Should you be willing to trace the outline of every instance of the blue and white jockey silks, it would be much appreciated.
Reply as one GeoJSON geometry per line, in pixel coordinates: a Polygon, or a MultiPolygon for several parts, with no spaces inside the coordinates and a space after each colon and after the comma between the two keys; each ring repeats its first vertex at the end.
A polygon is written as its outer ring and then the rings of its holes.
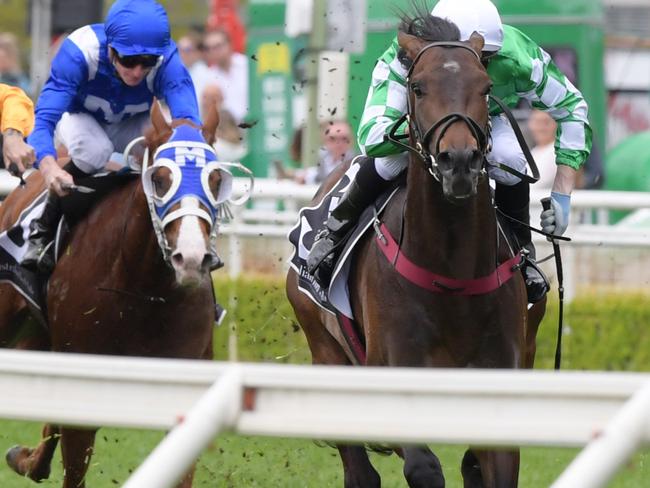
{"type": "MultiPolygon", "coordinates": [[[[175,43],[164,34],[169,32],[167,16],[163,8],[152,0],[118,0],[110,10],[106,23],[85,26],[73,32],[63,43],[52,63],[50,75],[37,102],[35,127],[28,141],[36,150],[36,168],[45,155],[56,157],[53,139],[55,128],[65,112],[90,114],[100,125],[117,124],[149,111],[155,97],[166,102],[174,119],[183,118],[200,124],[197,100],[191,79],[179,56],[175,43]],[[116,50],[123,49],[122,55],[153,54],[161,56],[158,62],[139,85],[131,87],[121,81],[109,57],[109,46],[112,41],[117,45],[116,50]],[[131,36],[135,36],[135,41],[129,42],[131,36]]],[[[118,152],[124,148],[115,148],[118,152]]]]}

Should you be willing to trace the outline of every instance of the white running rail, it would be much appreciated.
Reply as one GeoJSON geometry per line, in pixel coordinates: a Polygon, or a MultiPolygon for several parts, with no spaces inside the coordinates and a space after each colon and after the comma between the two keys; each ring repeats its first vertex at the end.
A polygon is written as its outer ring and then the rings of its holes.
{"type": "Polygon", "coordinates": [[[602,487],[632,452],[650,441],[648,428],[650,375],[639,373],[603,373],[473,370],[440,370],[264,365],[9,351],[0,351],[0,389],[3,393],[0,417],[84,426],[113,426],[174,429],[124,486],[131,488],[171,487],[183,475],[199,453],[220,431],[227,430],[243,434],[336,440],[405,443],[431,442],[496,446],[582,446],[595,440],[573,467],[557,483],[555,488],[602,487]],[[593,459],[598,462],[598,475],[582,478],[585,462],[593,469],[593,459]],[[604,442],[608,456],[602,456],[604,442]]]}
{"type": "MultiPolygon", "coordinates": [[[[607,210],[633,210],[650,209],[650,193],[638,192],[583,191],[579,190],[572,194],[572,223],[568,233],[573,239],[572,245],[631,247],[650,247],[650,228],[628,229],[607,225],[607,210]],[[593,217],[598,225],[577,225],[579,213],[593,210],[593,217]]],[[[232,207],[236,217],[233,222],[222,227],[222,233],[234,236],[252,236],[285,237],[290,229],[297,222],[298,210],[309,202],[318,189],[317,185],[302,185],[289,180],[282,180],[258,178],[251,198],[256,202],[256,208],[232,207]],[[285,210],[277,210],[278,202],[282,202],[285,210]]],[[[19,180],[4,170],[0,170],[0,195],[6,195],[19,184],[19,180]]],[[[547,192],[533,189],[531,191],[531,222],[535,224],[535,218],[540,212],[540,198],[547,196],[547,192]]],[[[249,178],[234,178],[233,197],[237,198],[245,194],[249,186],[249,178]]],[[[535,234],[535,239],[544,239],[535,234]]]]}

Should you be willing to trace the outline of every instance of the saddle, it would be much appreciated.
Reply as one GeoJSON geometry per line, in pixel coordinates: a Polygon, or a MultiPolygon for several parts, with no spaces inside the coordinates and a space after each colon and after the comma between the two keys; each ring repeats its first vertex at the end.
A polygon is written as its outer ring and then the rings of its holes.
{"type": "MultiPolygon", "coordinates": [[[[15,288],[25,299],[37,320],[46,326],[45,291],[48,282],[39,274],[28,270],[20,265],[27,247],[27,237],[30,231],[30,222],[40,214],[47,198],[47,191],[42,191],[21,213],[17,220],[5,231],[0,234],[0,282],[6,282],[15,288]]],[[[125,172],[102,174],[91,177],[80,179],[77,185],[95,190],[89,193],[75,192],[61,199],[63,216],[58,226],[54,244],[55,257],[58,259],[65,248],[71,229],[100,201],[113,190],[139,177],[137,173],[125,172]]]]}
{"type": "Polygon", "coordinates": [[[403,179],[398,179],[388,190],[378,197],[374,204],[365,209],[355,226],[338,245],[341,247],[330,283],[320,283],[307,269],[306,261],[316,236],[328,218],[331,210],[335,207],[338,200],[344,193],[358,171],[358,164],[352,164],[348,170],[342,177],[315,207],[305,207],[300,210],[298,223],[293,227],[289,234],[289,240],[294,247],[294,252],[290,260],[290,266],[297,272],[299,279],[299,288],[322,308],[334,314],[341,312],[352,318],[351,308],[347,295],[346,286],[350,263],[356,245],[364,234],[371,228],[376,216],[380,214],[397,190],[403,183],[403,179]]]}

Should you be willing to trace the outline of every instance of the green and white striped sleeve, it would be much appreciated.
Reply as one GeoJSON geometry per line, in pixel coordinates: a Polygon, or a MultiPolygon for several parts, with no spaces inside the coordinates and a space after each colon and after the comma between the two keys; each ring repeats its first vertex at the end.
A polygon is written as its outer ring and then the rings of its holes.
{"type": "Polygon", "coordinates": [[[591,150],[592,132],[588,119],[588,106],[582,94],[558,68],[547,53],[521,32],[517,31],[519,35],[521,50],[517,50],[521,56],[515,84],[517,95],[530,101],[533,107],[548,112],[558,125],[555,144],[556,162],[577,169],[583,165],[591,150]]]}
{"type": "MultiPolygon", "coordinates": [[[[361,121],[357,134],[359,146],[365,155],[376,157],[382,157],[402,153],[403,149],[389,142],[384,141],[384,137],[395,123],[407,110],[407,92],[406,81],[407,71],[401,64],[397,56],[399,49],[396,37],[390,46],[378,60],[372,73],[372,79],[361,121]]],[[[404,134],[406,129],[406,121],[398,130],[397,134],[404,134]]]]}

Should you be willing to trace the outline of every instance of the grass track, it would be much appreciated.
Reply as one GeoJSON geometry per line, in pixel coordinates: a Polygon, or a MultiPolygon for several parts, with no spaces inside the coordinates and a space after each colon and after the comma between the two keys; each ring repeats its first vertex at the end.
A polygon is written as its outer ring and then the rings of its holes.
{"type": "MultiPolygon", "coordinates": [[[[218,438],[200,459],[194,486],[199,487],[237,488],[242,487],[273,487],[300,488],[342,487],[342,475],[338,453],[333,448],[317,446],[313,441],[247,437],[226,435],[218,438]]],[[[121,486],[131,472],[146,456],[163,436],[158,432],[117,429],[101,429],[97,435],[96,452],[87,481],[88,488],[107,488],[121,486]]],[[[526,448],[522,450],[522,461],[520,481],[520,488],[537,488],[549,486],[576,454],[578,450],[526,448]]],[[[39,437],[40,426],[32,423],[5,421],[0,423],[0,449],[3,453],[16,442],[31,444],[39,437]]],[[[617,488],[639,488],[649,486],[650,472],[648,465],[650,458],[647,453],[637,456],[610,486],[617,488]]],[[[382,487],[407,487],[401,474],[402,462],[397,456],[370,455],[382,478],[382,487]]],[[[460,447],[439,446],[434,448],[442,462],[448,486],[452,488],[462,486],[458,467],[464,450],[460,447]]],[[[0,488],[28,488],[37,486],[32,482],[18,477],[4,465],[0,465],[0,488]]],[[[59,450],[57,452],[50,480],[38,485],[46,488],[61,487],[62,475],[59,450]]]]}
{"type": "MultiPolygon", "coordinates": [[[[342,487],[342,473],[338,453],[332,448],[318,446],[310,440],[251,438],[226,435],[219,437],[200,459],[195,482],[196,487],[342,487]]],[[[643,294],[610,294],[588,293],[573,302],[567,309],[564,366],[570,369],[589,369],[650,371],[650,310],[648,296],[643,294]]],[[[224,304],[230,293],[237,296],[235,309],[230,309],[230,317],[237,319],[215,331],[215,357],[225,359],[228,327],[236,327],[239,339],[239,355],[242,360],[281,363],[304,363],[309,361],[309,351],[284,298],[282,283],[259,279],[218,284],[218,293],[224,304]]],[[[120,429],[103,429],[98,432],[95,454],[87,482],[89,488],[119,487],[160,440],[163,433],[120,429]]],[[[576,455],[577,449],[522,449],[520,488],[537,488],[549,486],[576,455]]],[[[40,437],[40,424],[0,420],[0,453],[17,443],[33,446],[40,437]]],[[[616,488],[650,488],[650,457],[644,453],[635,457],[610,486],[616,488]]],[[[552,367],[557,308],[552,303],[540,332],[537,367],[548,370],[552,367]]],[[[405,487],[400,458],[372,454],[372,461],[381,475],[384,487],[405,487]]],[[[441,446],[433,448],[441,459],[449,488],[461,487],[459,467],[464,448],[441,446]]],[[[36,486],[32,482],[18,477],[0,462],[0,488],[24,488],[36,486]]],[[[50,479],[39,486],[47,488],[61,486],[62,472],[58,450],[50,479]]]]}

